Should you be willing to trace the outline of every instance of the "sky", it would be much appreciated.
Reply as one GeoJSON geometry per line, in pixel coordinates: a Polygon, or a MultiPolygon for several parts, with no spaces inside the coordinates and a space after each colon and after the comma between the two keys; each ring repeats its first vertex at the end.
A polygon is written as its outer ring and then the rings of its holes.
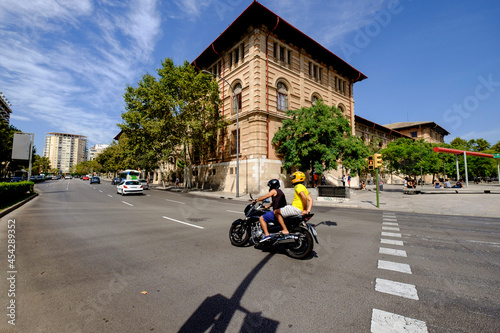
{"type": "MultiPolygon", "coordinates": [[[[34,133],[37,153],[42,156],[46,133],[55,132],[83,135],[88,138],[88,148],[95,144],[110,144],[119,131],[117,124],[122,122],[121,115],[125,111],[123,94],[127,85],[135,86],[146,72],[154,75],[165,58],[172,58],[177,65],[193,60],[251,4],[252,0],[64,0],[1,0],[0,5],[0,90],[12,105],[11,124],[25,133],[34,133]]],[[[368,79],[354,85],[355,114],[382,125],[404,121],[433,121],[451,133],[444,138],[447,143],[458,137],[466,140],[484,138],[493,145],[500,140],[500,1],[494,0],[261,0],[260,3],[366,75],[368,79]]]]}

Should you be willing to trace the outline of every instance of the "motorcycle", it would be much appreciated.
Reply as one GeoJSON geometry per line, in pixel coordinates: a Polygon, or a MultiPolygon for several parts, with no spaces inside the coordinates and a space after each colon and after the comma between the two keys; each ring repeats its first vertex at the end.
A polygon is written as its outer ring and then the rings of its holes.
{"type": "Polygon", "coordinates": [[[282,229],[278,221],[268,223],[268,228],[270,233],[277,233],[269,240],[260,244],[260,240],[265,236],[259,221],[259,217],[268,211],[262,203],[258,204],[253,202],[252,196],[250,195],[252,202],[244,208],[245,219],[238,219],[233,222],[229,231],[229,237],[232,245],[241,247],[251,242],[257,247],[259,246],[275,248],[283,247],[287,255],[296,259],[304,259],[308,257],[312,254],[314,246],[313,239],[318,243],[317,237],[317,233],[313,225],[307,222],[315,215],[313,214],[299,215],[288,217],[284,219],[286,226],[290,233],[286,234],[278,233],[282,229]]]}

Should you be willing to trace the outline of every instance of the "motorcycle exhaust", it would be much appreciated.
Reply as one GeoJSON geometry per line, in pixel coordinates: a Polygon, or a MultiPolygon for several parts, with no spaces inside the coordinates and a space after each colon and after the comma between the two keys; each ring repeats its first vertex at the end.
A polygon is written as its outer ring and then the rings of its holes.
{"type": "Polygon", "coordinates": [[[298,241],[298,236],[294,235],[286,235],[282,238],[277,239],[275,243],[278,244],[290,243],[294,243],[297,239],[298,241]]]}

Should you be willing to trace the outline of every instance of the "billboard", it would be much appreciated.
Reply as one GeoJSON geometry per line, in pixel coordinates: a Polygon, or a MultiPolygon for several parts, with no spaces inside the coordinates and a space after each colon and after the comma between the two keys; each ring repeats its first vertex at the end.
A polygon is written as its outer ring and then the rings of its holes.
{"type": "Polygon", "coordinates": [[[29,160],[30,158],[31,135],[27,134],[15,133],[14,136],[13,140],[12,157],[13,160],[29,160]]]}

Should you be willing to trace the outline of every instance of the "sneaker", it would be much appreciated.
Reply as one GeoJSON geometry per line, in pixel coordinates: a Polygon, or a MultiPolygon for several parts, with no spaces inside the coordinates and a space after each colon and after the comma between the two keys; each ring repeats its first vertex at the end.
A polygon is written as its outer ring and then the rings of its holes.
{"type": "Polygon", "coordinates": [[[269,240],[273,237],[270,235],[268,235],[264,237],[260,240],[260,242],[264,242],[269,240]]]}

